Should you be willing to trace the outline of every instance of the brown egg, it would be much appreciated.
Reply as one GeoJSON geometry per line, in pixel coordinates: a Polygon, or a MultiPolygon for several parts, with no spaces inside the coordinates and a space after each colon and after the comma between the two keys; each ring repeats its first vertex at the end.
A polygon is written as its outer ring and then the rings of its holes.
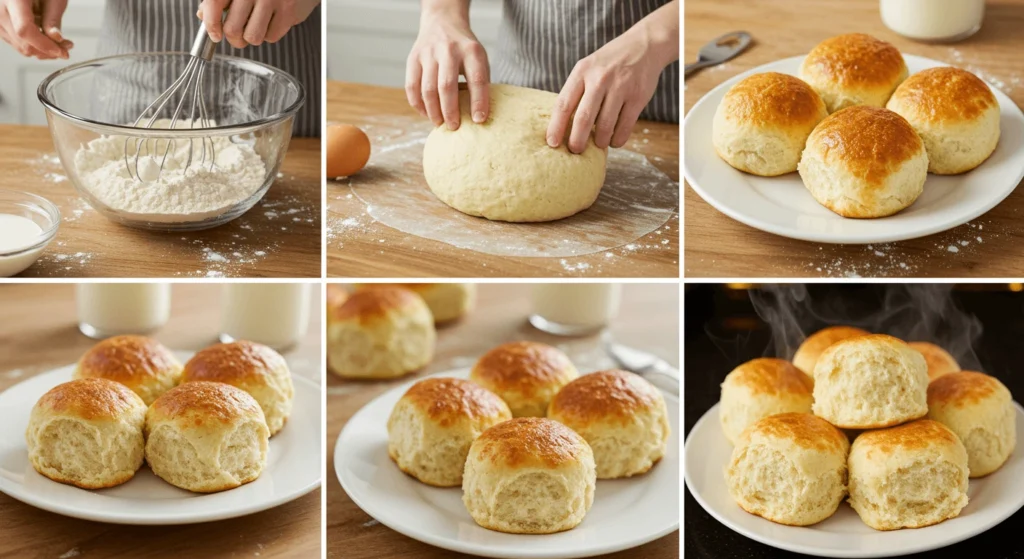
{"type": "Polygon", "coordinates": [[[363,131],[355,126],[347,124],[328,125],[326,141],[327,177],[333,179],[339,177],[350,176],[361,170],[366,164],[370,156],[371,148],[369,139],[363,131]]]}

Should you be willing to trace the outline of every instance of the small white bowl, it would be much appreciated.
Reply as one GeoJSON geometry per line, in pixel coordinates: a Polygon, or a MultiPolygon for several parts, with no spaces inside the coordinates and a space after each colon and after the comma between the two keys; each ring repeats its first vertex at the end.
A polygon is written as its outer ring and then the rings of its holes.
{"type": "Polygon", "coordinates": [[[8,277],[16,275],[29,267],[38,259],[42,252],[56,234],[60,226],[61,218],[59,209],[52,203],[44,198],[30,193],[24,192],[0,189],[0,214],[16,215],[27,218],[39,225],[42,231],[34,242],[26,246],[7,251],[0,251],[0,277],[8,277]]]}

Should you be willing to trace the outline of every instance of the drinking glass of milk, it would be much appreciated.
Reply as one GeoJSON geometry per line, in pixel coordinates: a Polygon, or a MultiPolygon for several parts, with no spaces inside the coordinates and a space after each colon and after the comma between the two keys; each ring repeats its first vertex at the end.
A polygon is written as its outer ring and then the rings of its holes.
{"type": "Polygon", "coordinates": [[[956,42],[967,38],[976,33],[981,27],[984,15],[985,0],[880,0],[881,17],[885,25],[897,33],[914,40],[929,42],[956,42]]]}
{"type": "Polygon", "coordinates": [[[87,336],[98,339],[125,334],[143,334],[148,333],[166,324],[170,315],[171,288],[169,284],[159,283],[88,283],[76,285],[76,297],[80,331],[87,336]]]}
{"type": "Polygon", "coordinates": [[[223,325],[220,337],[222,341],[245,340],[263,344],[278,350],[283,350],[295,344],[306,334],[309,325],[310,299],[309,284],[262,283],[225,284],[223,295],[223,325]]]}
{"type": "Polygon", "coordinates": [[[594,333],[604,328],[617,314],[621,297],[621,286],[617,284],[595,283],[562,283],[558,284],[536,284],[533,289],[532,297],[533,313],[529,318],[529,322],[538,329],[551,334],[567,336],[576,336],[594,333]]]}

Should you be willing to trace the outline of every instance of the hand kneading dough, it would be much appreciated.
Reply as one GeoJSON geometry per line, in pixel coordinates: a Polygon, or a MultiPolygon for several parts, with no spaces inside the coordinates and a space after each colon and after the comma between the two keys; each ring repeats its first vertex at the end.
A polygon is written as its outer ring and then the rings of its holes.
{"type": "Polygon", "coordinates": [[[890,428],[866,432],[858,436],[852,444],[849,457],[849,503],[867,525],[877,530],[890,530],[928,526],[958,516],[962,508],[967,505],[968,471],[967,455],[963,445],[955,434],[938,422],[925,419],[890,428]]]}
{"type": "Polygon", "coordinates": [[[849,106],[860,105],[884,107],[893,92],[908,75],[908,70],[901,54],[895,46],[865,34],[853,33],[829,38],[815,46],[801,64],[799,76],[817,91],[831,114],[849,106]]]}
{"type": "Polygon", "coordinates": [[[1000,107],[989,86],[971,72],[951,67],[940,67],[924,70],[911,76],[897,89],[885,106],[905,118],[920,136],[928,153],[929,171],[936,174],[957,174],[971,170],[983,163],[995,150],[1000,136],[1000,107]]]}
{"type": "Polygon", "coordinates": [[[581,522],[593,503],[596,483],[595,462],[591,448],[581,436],[557,421],[541,418],[516,418],[499,424],[483,432],[472,444],[465,466],[463,481],[463,502],[473,519],[482,527],[506,533],[545,534],[570,530],[581,522]]]}
{"type": "Polygon", "coordinates": [[[825,105],[815,91],[800,79],[784,74],[769,72],[750,76],[737,83],[728,91],[716,110],[713,122],[712,139],[716,153],[731,166],[739,170],[762,176],[776,176],[796,171],[807,138],[816,125],[828,115],[825,105]]]}
{"type": "Polygon", "coordinates": [[[728,491],[739,506],[748,512],[777,523],[795,526],[811,525],[830,517],[837,509],[846,493],[848,442],[846,435],[824,420],[807,413],[785,413],[767,417],[753,424],[740,435],[725,471],[728,491]]]}
{"type": "Polygon", "coordinates": [[[31,411],[26,437],[29,460],[37,472],[55,481],[89,489],[112,487],[127,482],[142,465],[144,444],[143,428],[146,408],[141,398],[125,386],[111,380],[90,378],[74,380],[54,387],[41,397],[31,411]]]}
{"type": "Polygon", "coordinates": [[[928,157],[922,140],[907,121],[897,114],[886,109],[864,106],[856,106],[838,111],[822,121],[809,136],[798,170],[806,188],[819,203],[843,217],[856,218],[874,218],[892,215],[911,205],[922,193],[928,170],[928,157]]]}
{"type": "Polygon", "coordinates": [[[549,92],[513,86],[495,84],[490,86],[490,116],[484,124],[473,123],[470,113],[468,90],[460,90],[461,126],[453,132],[443,124],[430,133],[424,147],[423,169],[426,181],[433,193],[443,202],[461,212],[493,220],[513,222],[543,222],[564,218],[589,208],[596,199],[605,179],[606,151],[596,147],[592,136],[582,155],[568,152],[565,142],[558,148],[548,147],[545,134],[558,95],[549,92]]]}
{"type": "Polygon", "coordinates": [[[1001,382],[993,377],[976,372],[965,371],[949,373],[935,380],[928,387],[929,418],[940,422],[954,432],[962,441],[967,451],[971,478],[983,477],[999,469],[1014,450],[1016,441],[1015,413],[1010,392],[1001,382]]]}

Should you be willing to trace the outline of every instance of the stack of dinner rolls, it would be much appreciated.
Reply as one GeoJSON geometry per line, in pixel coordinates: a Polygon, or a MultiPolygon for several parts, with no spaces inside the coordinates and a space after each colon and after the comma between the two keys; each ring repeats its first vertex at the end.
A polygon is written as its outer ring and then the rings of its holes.
{"type": "Polygon", "coordinates": [[[930,342],[906,342],[890,336],[846,326],[832,326],[808,336],[795,353],[794,364],[781,359],[761,358],[743,364],[728,374],[722,386],[719,415],[725,436],[735,445],[725,475],[729,493],[744,510],[781,524],[805,526],[827,519],[838,509],[844,496],[866,525],[881,531],[929,526],[957,516],[967,504],[968,479],[988,475],[1004,464],[1016,446],[1015,413],[1010,392],[998,379],[978,372],[962,371],[951,354],[930,342]]]}
{"type": "Polygon", "coordinates": [[[196,353],[183,367],[159,341],[141,336],[117,336],[100,341],[80,358],[71,381],[58,385],[42,396],[32,409],[26,436],[30,462],[39,473],[56,481],[89,489],[112,487],[129,481],[145,461],[156,475],[175,486],[194,492],[209,493],[233,488],[257,479],[265,466],[269,438],[281,430],[291,412],[294,393],[291,374],[283,357],[269,347],[245,341],[213,345],[196,353]]]}
{"type": "Polygon", "coordinates": [[[580,375],[568,357],[556,348],[536,342],[520,341],[500,345],[483,355],[472,369],[469,380],[433,376],[414,383],[395,405],[387,423],[389,456],[403,472],[430,486],[463,488],[463,505],[481,527],[508,533],[544,534],[570,530],[582,522],[593,501],[597,479],[625,478],[646,473],[663,457],[671,433],[665,402],[659,390],[638,375],[616,369],[580,375]]]}
{"type": "Polygon", "coordinates": [[[816,45],[802,62],[798,77],[772,72],[756,74],[739,81],[726,94],[714,114],[712,140],[716,152],[729,165],[744,172],[769,177],[798,171],[808,191],[818,202],[840,216],[854,218],[874,218],[892,215],[911,205],[923,191],[927,173],[946,175],[964,173],[977,167],[995,151],[1000,135],[1000,111],[997,99],[984,81],[964,69],[939,66],[910,75],[901,53],[893,45],[862,33],[835,36],[816,45]]]}

